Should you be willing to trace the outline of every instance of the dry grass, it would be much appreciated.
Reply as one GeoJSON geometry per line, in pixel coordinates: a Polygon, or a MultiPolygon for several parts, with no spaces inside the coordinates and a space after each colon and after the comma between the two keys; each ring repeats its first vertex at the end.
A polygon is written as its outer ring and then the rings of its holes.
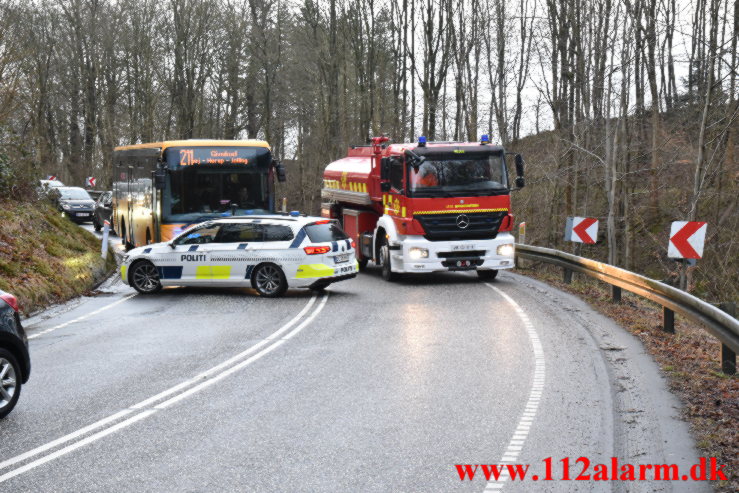
{"type": "Polygon", "coordinates": [[[562,281],[562,271],[549,265],[537,264],[527,261],[527,269],[517,269],[520,273],[542,280],[563,290],[580,296],[599,311],[613,319],[640,339],[667,377],[671,390],[680,397],[684,404],[683,415],[690,423],[692,432],[702,456],[717,457],[719,464],[725,464],[728,481],[714,484],[717,492],[739,492],[739,427],[739,376],[726,376],[721,372],[720,359],[721,344],[700,327],[675,315],[675,335],[662,331],[662,307],[640,297],[624,292],[621,303],[611,303],[610,285],[576,273],[572,284],[568,285],[562,281]]]}
{"type": "Polygon", "coordinates": [[[108,275],[115,265],[112,254],[105,263],[100,256],[100,241],[94,236],[63,217],[50,205],[42,202],[36,203],[6,201],[0,203],[0,288],[17,295],[23,313],[29,313],[52,303],[64,301],[84,293],[108,275]]]}

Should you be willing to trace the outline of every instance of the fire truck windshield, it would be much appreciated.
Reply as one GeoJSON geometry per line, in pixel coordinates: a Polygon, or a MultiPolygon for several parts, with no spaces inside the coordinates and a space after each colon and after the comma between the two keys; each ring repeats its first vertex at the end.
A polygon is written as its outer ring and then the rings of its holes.
{"type": "Polygon", "coordinates": [[[408,185],[409,195],[416,197],[457,196],[478,196],[499,194],[508,190],[507,175],[502,154],[497,153],[487,155],[481,154],[464,156],[464,154],[454,155],[446,154],[442,156],[427,155],[425,161],[416,169],[412,166],[408,166],[408,185]]]}

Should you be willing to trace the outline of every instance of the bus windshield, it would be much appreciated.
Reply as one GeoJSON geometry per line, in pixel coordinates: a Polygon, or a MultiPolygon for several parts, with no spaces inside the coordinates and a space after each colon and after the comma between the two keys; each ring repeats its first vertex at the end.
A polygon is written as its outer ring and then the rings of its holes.
{"type": "Polygon", "coordinates": [[[458,156],[450,155],[437,156],[431,155],[426,156],[426,160],[415,170],[413,166],[408,166],[408,189],[413,197],[464,196],[491,195],[508,190],[506,169],[502,154],[487,154],[466,156],[462,154],[458,156]]]}
{"type": "Polygon", "coordinates": [[[254,168],[200,165],[198,166],[183,166],[168,173],[169,184],[162,192],[162,219],[166,222],[190,222],[206,218],[232,214],[241,215],[249,213],[266,213],[270,210],[267,175],[254,168]]]}

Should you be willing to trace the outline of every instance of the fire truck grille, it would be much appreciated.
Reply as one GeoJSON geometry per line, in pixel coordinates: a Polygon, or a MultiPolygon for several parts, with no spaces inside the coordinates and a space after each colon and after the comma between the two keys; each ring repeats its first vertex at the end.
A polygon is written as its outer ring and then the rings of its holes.
{"type": "Polygon", "coordinates": [[[442,252],[437,253],[437,257],[448,259],[453,259],[473,257],[483,257],[487,251],[484,250],[468,250],[464,251],[442,252]]]}
{"type": "Polygon", "coordinates": [[[492,239],[496,237],[501,223],[507,212],[470,213],[458,214],[454,213],[448,214],[434,214],[414,215],[414,219],[418,220],[426,233],[424,237],[430,241],[439,241],[473,239],[492,239]]]}

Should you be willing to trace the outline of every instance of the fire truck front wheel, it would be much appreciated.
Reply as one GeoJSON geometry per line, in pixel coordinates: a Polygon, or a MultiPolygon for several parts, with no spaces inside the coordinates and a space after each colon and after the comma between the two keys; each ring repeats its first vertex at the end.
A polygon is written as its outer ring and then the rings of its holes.
{"type": "Polygon", "coordinates": [[[391,282],[397,279],[397,274],[392,272],[391,267],[390,250],[388,245],[385,242],[381,247],[380,253],[381,263],[381,270],[383,279],[391,282]]]}
{"type": "Polygon", "coordinates": [[[498,274],[498,270],[476,270],[478,277],[482,280],[493,280],[496,278],[498,274]]]}

